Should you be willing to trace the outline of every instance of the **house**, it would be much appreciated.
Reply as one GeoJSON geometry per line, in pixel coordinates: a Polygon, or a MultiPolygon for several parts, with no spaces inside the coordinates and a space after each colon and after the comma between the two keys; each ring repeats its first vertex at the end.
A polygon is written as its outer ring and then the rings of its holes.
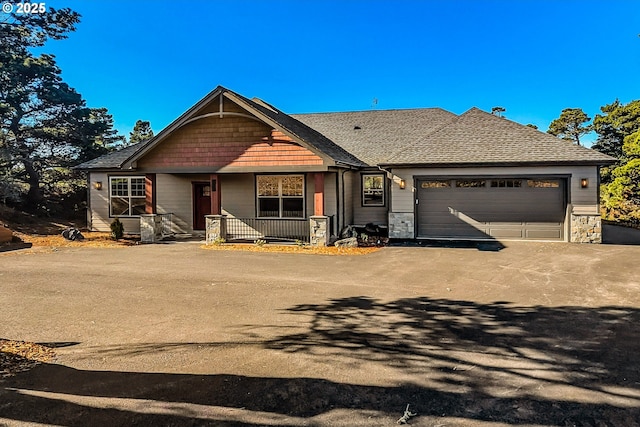
{"type": "Polygon", "coordinates": [[[460,115],[436,108],[288,115],[262,100],[248,98],[219,86],[150,140],[76,166],[89,174],[88,228],[106,232],[115,216],[121,219],[127,232],[157,235],[163,219],[172,233],[205,233],[231,239],[269,237],[326,243],[346,225],[371,223],[387,227],[390,239],[454,239],[547,240],[596,243],[602,241],[599,208],[599,167],[613,163],[614,158],[474,108],[460,115]]]}

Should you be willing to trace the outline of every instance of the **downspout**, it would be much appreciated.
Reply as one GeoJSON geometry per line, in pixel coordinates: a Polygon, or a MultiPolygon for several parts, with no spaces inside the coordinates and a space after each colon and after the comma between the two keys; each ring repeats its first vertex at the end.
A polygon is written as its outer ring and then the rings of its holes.
{"type": "MultiPolygon", "coordinates": [[[[340,192],[342,200],[341,207],[341,216],[342,220],[346,222],[346,218],[345,205],[346,205],[345,198],[345,185],[344,178],[345,174],[350,170],[348,169],[343,169],[342,173],[341,174],[341,183],[340,181],[341,188],[341,192],[340,192]]],[[[340,238],[339,234],[341,231],[346,225],[343,221],[342,227],[341,227],[337,227],[341,229],[337,231],[338,235],[339,239],[340,238]]],[[[339,220],[338,221],[338,226],[340,225],[339,220]]]]}
{"type": "Polygon", "coordinates": [[[91,180],[90,182],[91,173],[87,171],[87,210],[86,214],[87,226],[87,230],[89,231],[93,231],[92,226],[92,222],[91,201],[91,180]]]}
{"type": "Polygon", "coordinates": [[[391,195],[392,191],[391,190],[391,185],[393,185],[394,179],[393,181],[393,176],[394,176],[392,172],[387,170],[382,167],[378,165],[375,165],[379,168],[378,169],[384,172],[385,172],[386,176],[391,176],[391,184],[389,188],[388,194],[389,194],[388,200],[387,221],[387,226],[389,221],[388,218],[389,218],[389,214],[391,211],[392,206],[391,205],[392,198],[391,195]]]}
{"type": "MultiPolygon", "coordinates": [[[[342,204],[341,208],[342,208],[341,216],[344,222],[346,216],[345,207],[346,203],[345,202],[345,188],[344,175],[348,172],[354,170],[358,170],[359,168],[353,166],[345,163],[337,162],[336,161],[336,165],[341,165],[347,167],[342,171],[341,178],[341,190],[342,204]]],[[[346,225],[343,222],[343,229],[346,225]]],[[[340,209],[338,209],[339,215],[340,213],[340,209]]],[[[337,230],[338,234],[341,230],[337,230]]],[[[338,221],[337,220],[339,226],[339,219],[338,221]]],[[[338,196],[338,201],[340,198],[338,196]]]]}

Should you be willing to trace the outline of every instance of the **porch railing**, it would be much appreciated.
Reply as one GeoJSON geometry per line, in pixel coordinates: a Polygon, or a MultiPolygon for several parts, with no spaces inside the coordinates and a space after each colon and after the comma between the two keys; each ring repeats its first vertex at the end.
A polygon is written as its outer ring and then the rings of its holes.
{"type": "Polygon", "coordinates": [[[310,239],[309,226],[309,219],[305,218],[244,218],[226,217],[226,241],[242,240],[253,241],[258,239],[282,241],[300,241],[304,243],[309,243],[310,239]]]}
{"type": "Polygon", "coordinates": [[[174,235],[173,230],[172,213],[165,213],[163,214],[157,214],[160,218],[160,234],[163,238],[174,235]]]}

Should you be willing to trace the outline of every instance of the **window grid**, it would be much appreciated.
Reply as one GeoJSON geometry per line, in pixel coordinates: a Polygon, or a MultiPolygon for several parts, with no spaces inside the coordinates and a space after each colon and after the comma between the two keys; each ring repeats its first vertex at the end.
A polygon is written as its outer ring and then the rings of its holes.
{"type": "Polygon", "coordinates": [[[257,175],[257,217],[288,218],[304,218],[304,175],[257,175]]]}
{"type": "Polygon", "coordinates": [[[110,177],[110,216],[125,217],[134,217],[139,215],[145,213],[146,202],[145,185],[145,177],[110,177]]]}
{"type": "Polygon", "coordinates": [[[366,175],[362,175],[362,205],[366,207],[369,206],[385,206],[385,176],[382,174],[368,174],[366,175]]]}

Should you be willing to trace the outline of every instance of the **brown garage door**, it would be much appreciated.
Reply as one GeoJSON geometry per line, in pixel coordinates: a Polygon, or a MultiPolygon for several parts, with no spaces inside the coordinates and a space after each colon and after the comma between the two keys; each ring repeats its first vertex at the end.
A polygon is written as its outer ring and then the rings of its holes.
{"type": "Polygon", "coordinates": [[[565,214],[565,182],[561,178],[458,178],[456,179],[421,179],[417,181],[417,217],[419,238],[466,239],[480,239],[501,238],[531,240],[562,240],[565,214]]]}

